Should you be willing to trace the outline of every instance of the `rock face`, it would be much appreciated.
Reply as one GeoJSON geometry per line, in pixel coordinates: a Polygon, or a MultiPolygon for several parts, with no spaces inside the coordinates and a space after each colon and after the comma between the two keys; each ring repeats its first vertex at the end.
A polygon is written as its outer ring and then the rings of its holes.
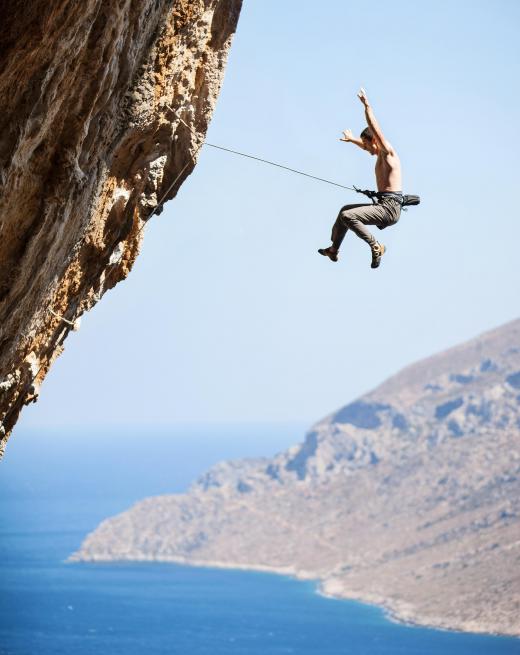
{"type": "Polygon", "coordinates": [[[161,560],[206,565],[266,569],[320,579],[323,592],[383,604],[402,620],[460,629],[520,635],[520,320],[407,368],[370,393],[329,416],[313,427],[302,444],[271,458],[220,463],[201,477],[186,494],[147,498],[124,513],[106,521],[87,537],[73,560],[161,560]]]}
{"type": "Polygon", "coordinates": [[[6,0],[3,4],[0,49],[0,439],[1,451],[23,405],[36,399],[39,386],[80,315],[92,307],[105,292],[127,276],[137,256],[146,220],[168,199],[173,198],[195,164],[222,81],[227,54],[238,18],[242,0],[92,0],[59,2],[6,0]]]}

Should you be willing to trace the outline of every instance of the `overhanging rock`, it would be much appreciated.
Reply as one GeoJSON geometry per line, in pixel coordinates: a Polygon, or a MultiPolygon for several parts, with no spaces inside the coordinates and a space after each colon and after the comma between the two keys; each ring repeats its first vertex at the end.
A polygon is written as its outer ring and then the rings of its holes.
{"type": "Polygon", "coordinates": [[[0,48],[0,454],[23,406],[35,400],[41,383],[81,314],[91,308],[105,292],[127,276],[138,254],[146,221],[160,201],[173,198],[195,165],[198,148],[206,132],[222,82],[227,55],[240,12],[241,0],[91,0],[58,2],[8,0],[4,2],[0,48]]]}

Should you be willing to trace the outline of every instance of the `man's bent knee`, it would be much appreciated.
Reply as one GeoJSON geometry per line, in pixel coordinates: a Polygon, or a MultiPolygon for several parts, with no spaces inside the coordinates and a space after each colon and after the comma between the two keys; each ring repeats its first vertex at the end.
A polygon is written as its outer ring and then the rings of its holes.
{"type": "Polygon", "coordinates": [[[357,218],[357,217],[354,213],[349,210],[342,210],[339,215],[340,220],[342,224],[348,227],[353,223],[351,222],[356,222],[357,218]]]}

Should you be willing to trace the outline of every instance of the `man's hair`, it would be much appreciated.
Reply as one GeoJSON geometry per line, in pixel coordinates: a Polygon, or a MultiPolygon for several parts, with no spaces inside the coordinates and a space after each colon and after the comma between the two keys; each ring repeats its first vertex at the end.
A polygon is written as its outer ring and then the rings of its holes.
{"type": "Polygon", "coordinates": [[[367,127],[361,132],[360,137],[361,139],[365,139],[371,141],[373,140],[373,135],[369,127],[367,127]]]}

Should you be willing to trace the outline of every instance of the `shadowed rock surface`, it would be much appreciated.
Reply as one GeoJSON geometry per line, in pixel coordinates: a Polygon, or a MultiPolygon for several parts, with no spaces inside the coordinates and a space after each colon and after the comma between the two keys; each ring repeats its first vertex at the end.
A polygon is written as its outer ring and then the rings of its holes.
{"type": "Polygon", "coordinates": [[[224,462],[207,471],[186,494],[147,498],[124,513],[107,520],[88,536],[72,560],[151,560],[271,570],[319,579],[324,593],[383,604],[402,620],[466,630],[520,635],[520,396],[517,383],[520,373],[520,321],[515,321],[469,342],[408,367],[370,393],[314,425],[304,442],[272,458],[224,462]]]}
{"type": "Polygon", "coordinates": [[[37,399],[39,386],[82,313],[90,309],[105,292],[127,276],[139,252],[144,225],[157,205],[175,196],[182,183],[194,168],[198,147],[204,137],[222,81],[226,59],[241,7],[241,0],[92,0],[59,2],[6,0],[2,5],[2,29],[0,47],[0,455],[23,405],[37,399]],[[180,115],[192,130],[179,121],[180,115]]]}

